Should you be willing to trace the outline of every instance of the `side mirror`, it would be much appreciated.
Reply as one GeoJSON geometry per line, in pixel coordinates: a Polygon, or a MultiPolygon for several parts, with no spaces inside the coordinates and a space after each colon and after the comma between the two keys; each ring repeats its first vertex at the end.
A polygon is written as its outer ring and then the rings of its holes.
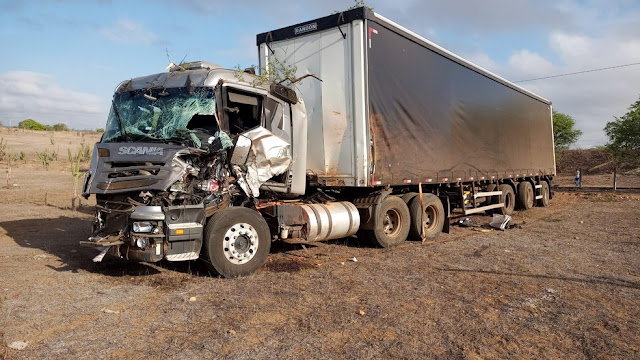
{"type": "Polygon", "coordinates": [[[232,155],[230,161],[232,165],[237,165],[241,166],[245,165],[252,145],[252,140],[247,137],[242,135],[238,135],[232,155]]]}

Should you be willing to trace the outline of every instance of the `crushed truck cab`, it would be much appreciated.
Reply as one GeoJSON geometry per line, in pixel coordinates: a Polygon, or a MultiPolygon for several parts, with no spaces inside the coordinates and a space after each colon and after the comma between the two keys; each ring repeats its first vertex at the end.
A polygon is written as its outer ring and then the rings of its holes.
{"type": "MultiPolygon", "coordinates": [[[[305,193],[306,147],[303,143],[292,151],[292,138],[306,139],[305,107],[280,85],[268,83],[257,86],[258,77],[244,72],[239,80],[237,72],[204,61],[182,65],[170,72],[138,78],[123,82],[116,89],[104,135],[94,149],[91,167],[85,178],[83,194],[86,198],[95,193],[97,204],[92,237],[81,244],[102,248],[114,255],[133,260],[154,262],[164,259],[171,261],[198,259],[202,251],[205,221],[219,211],[232,206],[245,206],[260,195],[260,187],[265,186],[272,192],[287,197],[299,196],[305,193]]],[[[245,251],[228,252],[240,263],[250,262],[255,255],[250,247],[245,251]]],[[[268,248],[271,238],[258,239],[268,248]]]]}

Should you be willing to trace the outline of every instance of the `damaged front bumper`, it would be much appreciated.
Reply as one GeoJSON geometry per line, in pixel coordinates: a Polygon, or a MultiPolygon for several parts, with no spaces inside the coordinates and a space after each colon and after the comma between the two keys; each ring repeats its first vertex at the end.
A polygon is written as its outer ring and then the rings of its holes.
{"type": "Polygon", "coordinates": [[[145,262],[156,262],[164,259],[171,261],[195,260],[199,257],[202,245],[203,229],[205,214],[204,205],[186,205],[165,207],[159,206],[134,206],[125,211],[113,211],[103,207],[98,209],[94,226],[94,235],[86,241],[81,241],[80,245],[102,249],[101,253],[93,261],[101,261],[106,253],[130,260],[145,262]]]}

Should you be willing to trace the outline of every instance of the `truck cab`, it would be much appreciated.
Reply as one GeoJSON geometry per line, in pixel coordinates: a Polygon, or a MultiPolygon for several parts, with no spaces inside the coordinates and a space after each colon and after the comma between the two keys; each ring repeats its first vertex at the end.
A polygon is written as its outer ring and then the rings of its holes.
{"type": "MultiPolygon", "coordinates": [[[[224,69],[212,63],[196,62],[173,67],[169,72],[142,77],[122,82],[115,90],[105,132],[100,142],[95,145],[91,167],[85,178],[83,193],[85,197],[96,194],[97,206],[92,236],[81,244],[103,249],[102,256],[107,253],[133,260],[154,262],[164,259],[174,261],[198,259],[202,253],[207,221],[217,213],[230,207],[241,209],[254,209],[261,191],[291,197],[304,194],[306,162],[306,119],[304,106],[292,91],[281,85],[270,83],[250,73],[224,69]]],[[[225,245],[223,253],[233,265],[241,265],[240,275],[255,269],[246,266],[259,254],[266,259],[271,240],[265,221],[255,211],[245,219],[240,218],[226,230],[234,227],[251,229],[239,236],[239,240],[225,245]]]]}

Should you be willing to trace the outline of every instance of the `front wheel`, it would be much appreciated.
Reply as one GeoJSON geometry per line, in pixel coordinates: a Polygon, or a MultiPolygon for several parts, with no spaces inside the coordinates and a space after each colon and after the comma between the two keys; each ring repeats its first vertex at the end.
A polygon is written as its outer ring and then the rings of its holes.
{"type": "Polygon", "coordinates": [[[267,259],[271,244],[270,233],[267,223],[257,211],[242,207],[232,207],[216,213],[208,221],[205,234],[205,253],[209,261],[208,265],[219,274],[228,278],[250,275],[263,266],[267,259]]]}

